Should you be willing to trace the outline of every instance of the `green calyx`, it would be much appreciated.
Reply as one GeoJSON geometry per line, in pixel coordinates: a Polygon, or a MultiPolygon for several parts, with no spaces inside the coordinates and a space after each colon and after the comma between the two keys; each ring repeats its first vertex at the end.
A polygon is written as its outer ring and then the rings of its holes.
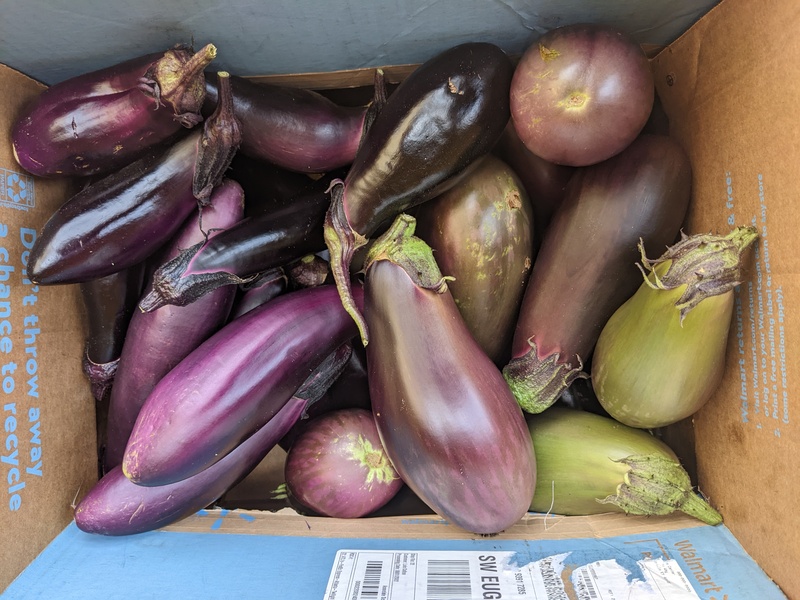
{"type": "Polygon", "coordinates": [[[699,234],[688,236],[681,232],[681,240],[672,246],[658,259],[651,260],[646,257],[642,239],[638,245],[642,260],[638,265],[648,286],[658,290],[671,290],[682,286],[686,286],[676,305],[680,312],[681,323],[690,310],[706,298],[725,293],[741,283],[742,264],[745,251],[758,239],[757,228],[750,226],[743,226],[736,228],[724,236],[712,234],[699,234]]]}
{"type": "Polygon", "coordinates": [[[397,216],[389,229],[381,237],[376,240],[367,255],[364,266],[364,271],[368,270],[371,264],[381,260],[387,260],[403,268],[415,284],[419,287],[439,293],[447,291],[447,281],[454,278],[443,276],[434,258],[432,249],[422,240],[414,235],[417,219],[404,213],[397,216]]]}
{"type": "Polygon", "coordinates": [[[679,510],[710,525],[716,525],[722,522],[722,516],[704,500],[693,491],[689,476],[679,463],[660,454],[648,454],[631,456],[616,461],[630,468],[624,477],[624,482],[617,487],[617,493],[597,501],[603,504],[613,504],[629,514],[638,515],[667,515],[679,510]]]}
{"type": "Polygon", "coordinates": [[[396,471],[389,460],[382,447],[375,448],[369,440],[363,436],[359,435],[354,445],[353,452],[353,459],[357,461],[369,470],[365,482],[368,486],[374,482],[381,484],[387,484],[398,478],[396,471]]]}
{"type": "Polygon", "coordinates": [[[549,355],[543,359],[539,359],[538,350],[536,344],[531,337],[528,341],[531,348],[525,355],[511,360],[504,368],[502,373],[518,403],[523,410],[530,414],[539,414],[556,402],[560,395],[565,390],[579,377],[585,378],[589,376],[582,372],[583,365],[578,357],[578,367],[573,367],[571,363],[565,362],[560,362],[561,355],[557,352],[549,355]]]}

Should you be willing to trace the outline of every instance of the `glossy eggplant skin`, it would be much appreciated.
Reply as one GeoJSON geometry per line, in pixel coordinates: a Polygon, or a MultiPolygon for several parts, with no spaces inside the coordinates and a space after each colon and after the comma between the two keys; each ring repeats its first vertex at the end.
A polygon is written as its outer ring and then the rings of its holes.
{"type": "Polygon", "coordinates": [[[499,47],[488,43],[466,43],[448,49],[418,67],[390,96],[365,135],[343,185],[334,187],[331,206],[326,221],[325,241],[330,252],[332,270],[346,307],[359,324],[363,342],[367,344],[368,336],[362,319],[347,299],[347,285],[353,252],[364,245],[381,224],[409,208],[439,195],[458,181],[476,159],[490,151],[510,119],[509,92],[513,69],[510,59],[499,47]]]}
{"type": "Polygon", "coordinates": [[[523,414],[497,368],[472,338],[449,291],[421,288],[403,267],[390,260],[377,260],[367,265],[365,285],[365,315],[373,336],[367,350],[368,379],[374,417],[386,452],[403,481],[440,516],[471,533],[495,534],[511,526],[527,512],[535,486],[535,457],[523,414]]]}
{"type": "Polygon", "coordinates": [[[192,126],[202,120],[199,113],[205,95],[203,70],[216,55],[216,49],[209,45],[194,56],[190,50],[180,47],[130,60],[114,66],[78,76],[48,88],[16,123],[12,135],[15,157],[24,169],[37,176],[87,176],[109,173],[137,159],[150,147],[169,140],[185,126],[192,126]]]}
{"type": "MultiPolygon", "coordinates": [[[[312,90],[256,83],[240,77],[232,77],[232,88],[234,100],[234,112],[243,129],[241,152],[246,155],[294,171],[308,173],[322,173],[350,164],[353,160],[361,138],[366,108],[340,106],[312,90]]],[[[210,111],[216,104],[218,94],[216,78],[206,77],[206,111],[210,111]]]]}
{"type": "MultiPolygon", "coordinates": [[[[120,464],[130,434],[141,406],[160,379],[185,357],[225,323],[231,309],[235,293],[235,287],[217,289],[198,302],[186,307],[166,306],[150,313],[136,311],[130,323],[120,359],[115,386],[111,391],[107,430],[107,443],[104,462],[106,472],[120,464]]],[[[244,210],[244,199],[241,187],[235,181],[227,180],[217,187],[208,206],[203,207],[200,215],[191,214],[170,242],[166,259],[177,254],[184,248],[204,239],[206,234],[200,227],[200,222],[206,231],[226,227],[242,218],[244,210]]]]}
{"type": "Polygon", "coordinates": [[[633,294],[641,283],[641,274],[636,267],[639,239],[643,239],[648,248],[664,248],[676,239],[686,214],[691,190],[691,167],[687,156],[678,144],[666,136],[642,135],[621,153],[601,163],[579,170],[569,183],[565,199],[555,214],[543,241],[528,282],[514,336],[511,361],[503,372],[527,412],[540,412],[552,403],[581,370],[582,361],[589,359],[602,328],[617,308],[633,294]],[[538,367],[548,363],[548,388],[541,397],[533,398],[515,388],[515,380],[525,386],[531,377],[514,372],[529,359],[538,367]]]}
{"type": "Polygon", "coordinates": [[[318,286],[283,295],[230,322],[186,357],[158,383],[142,407],[128,442],[122,465],[127,478],[142,485],[163,485],[187,478],[214,464],[275,415],[319,364],[336,349],[356,334],[355,325],[343,309],[334,286],[318,286]]]}
{"type": "Polygon", "coordinates": [[[163,527],[189,516],[212,503],[255,468],[277,442],[301,417],[307,401],[299,398],[291,398],[272,419],[214,465],[191,477],[170,485],[151,487],[136,485],[126,478],[119,466],[107,473],[77,505],[74,515],[77,527],[87,533],[119,536],[141,533],[163,527]]]}

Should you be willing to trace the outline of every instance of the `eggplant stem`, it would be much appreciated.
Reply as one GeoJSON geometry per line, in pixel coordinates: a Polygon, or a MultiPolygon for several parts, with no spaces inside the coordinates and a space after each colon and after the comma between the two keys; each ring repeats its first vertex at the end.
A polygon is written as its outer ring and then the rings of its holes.
{"type": "Polygon", "coordinates": [[[331,204],[326,214],[323,233],[325,242],[330,254],[330,266],[343,307],[356,323],[363,346],[368,346],[368,328],[365,320],[355,303],[352,293],[350,275],[350,267],[355,251],[366,244],[368,240],[353,229],[350,225],[344,210],[344,181],[337,179],[332,182],[329,188],[331,195],[331,204]]]}
{"type": "Polygon", "coordinates": [[[384,71],[380,68],[375,70],[373,97],[365,113],[361,136],[359,142],[359,148],[362,146],[370,128],[383,108],[387,101],[387,91],[384,71]]]}
{"type": "Polygon", "coordinates": [[[90,387],[92,394],[96,401],[100,402],[105,400],[110,392],[112,383],[116,374],[117,369],[119,362],[119,358],[103,363],[94,362],[89,356],[87,350],[84,353],[82,364],[83,371],[90,383],[90,387]]]}

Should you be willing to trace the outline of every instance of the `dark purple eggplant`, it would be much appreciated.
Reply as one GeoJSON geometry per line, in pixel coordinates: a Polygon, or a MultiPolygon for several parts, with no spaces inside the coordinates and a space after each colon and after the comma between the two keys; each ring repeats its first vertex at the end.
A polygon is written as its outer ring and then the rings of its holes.
{"type": "Polygon", "coordinates": [[[188,47],[179,46],[163,53],[151,54],[100,70],[78,76],[55,85],[43,92],[34,104],[19,118],[12,132],[13,151],[18,163],[32,174],[42,176],[86,176],[109,173],[139,158],[151,147],[166,141],[179,132],[182,126],[192,127],[201,121],[200,111],[205,95],[204,70],[216,55],[216,48],[210,43],[194,55],[188,47]]]}
{"type": "MultiPolygon", "coordinates": [[[[217,289],[189,307],[166,306],[149,313],[136,311],[129,325],[117,374],[117,385],[112,390],[109,408],[105,462],[106,472],[120,464],[129,437],[142,405],[159,380],[207,338],[222,326],[228,318],[235,294],[235,287],[217,289]]],[[[227,227],[241,219],[244,211],[244,199],[241,187],[234,181],[226,180],[212,194],[210,204],[201,209],[200,220],[195,214],[190,215],[170,244],[166,259],[177,254],[184,248],[204,239],[207,235],[200,227],[210,230],[227,227]]]]}
{"type": "Polygon", "coordinates": [[[331,256],[331,267],[345,307],[357,322],[364,345],[368,342],[368,333],[363,318],[350,299],[349,271],[355,250],[364,245],[381,224],[408,208],[437,196],[453,185],[475,160],[492,149],[510,118],[509,93],[513,67],[507,55],[497,46],[486,43],[467,43],[446,50],[417,68],[391,95],[375,118],[364,138],[346,178],[332,187],[332,200],[325,224],[325,240],[331,256]]]}
{"type": "Polygon", "coordinates": [[[311,420],[289,449],[284,468],[286,487],[289,494],[304,506],[321,515],[339,518],[358,518],[369,514],[382,507],[398,493],[403,483],[384,451],[371,411],[363,409],[353,408],[332,411],[311,420]]]}
{"type": "Polygon", "coordinates": [[[510,359],[511,342],[522,298],[533,262],[534,240],[534,216],[528,196],[520,180],[507,164],[494,156],[488,155],[479,160],[475,168],[457,184],[440,196],[420,206],[416,213],[417,235],[433,248],[438,266],[443,273],[455,279],[447,285],[470,332],[487,355],[500,367],[510,359]]]}
{"type": "Polygon", "coordinates": [[[287,290],[288,280],[283,269],[278,267],[263,274],[255,281],[238,287],[236,296],[230,317],[231,320],[239,317],[253,309],[277,297],[287,290]]]}
{"type": "Polygon", "coordinates": [[[274,209],[246,219],[204,242],[188,248],[176,257],[162,266],[154,273],[152,290],[141,301],[138,307],[145,312],[169,304],[183,306],[195,301],[210,291],[223,286],[240,285],[252,280],[265,271],[284,265],[307,254],[324,250],[323,225],[330,199],[324,191],[316,190],[282,206],[277,202],[274,209]]]}
{"type": "Polygon", "coordinates": [[[315,254],[309,254],[293,261],[286,265],[285,269],[291,289],[298,289],[320,285],[327,283],[333,283],[328,261],[324,258],[315,254]]]}
{"type": "MultiPolygon", "coordinates": [[[[367,107],[341,107],[320,94],[311,90],[256,83],[240,77],[231,77],[235,114],[242,124],[243,132],[241,152],[246,155],[293,171],[309,173],[322,173],[348,165],[352,162],[360,141],[367,107]]],[[[206,79],[206,112],[217,104],[218,88],[212,76],[206,79]]]]}
{"type": "Polygon", "coordinates": [[[427,245],[413,235],[415,219],[402,213],[387,233],[376,241],[367,260],[364,305],[373,340],[367,347],[368,376],[373,412],[384,448],[403,481],[439,515],[467,531],[480,534],[495,534],[514,524],[527,512],[535,487],[535,457],[523,414],[497,367],[478,346],[466,326],[427,245]]]}
{"type": "Polygon", "coordinates": [[[99,180],[80,191],[57,210],[46,223],[31,251],[28,269],[31,280],[41,284],[57,284],[76,283],[108,275],[141,262],[160,248],[178,229],[192,210],[207,201],[214,186],[220,182],[238,144],[239,129],[230,112],[230,95],[227,102],[219,104],[225,109],[211,116],[205,123],[202,131],[194,131],[170,147],[153,152],[113,174],[99,180]]]}
{"type": "Polygon", "coordinates": [[[140,411],[123,458],[123,471],[133,482],[145,485],[162,485],[192,476],[216,462],[276,414],[314,369],[337,348],[356,334],[355,324],[342,307],[335,286],[318,286],[283,295],[230,322],[186,357],[158,383],[140,411]]]}
{"type": "Polygon", "coordinates": [[[85,532],[106,535],[129,535],[153,530],[173,523],[191,515],[215,501],[256,467],[277,442],[299,418],[307,404],[306,400],[294,397],[290,399],[268,422],[215,464],[191,477],[169,485],[150,487],[136,485],[126,478],[121,467],[117,467],[105,475],[80,502],[75,509],[74,516],[77,527],[85,532]]]}
{"type": "Polygon", "coordinates": [[[115,375],[129,323],[141,296],[145,270],[144,264],[140,263],[122,271],[81,284],[80,288],[86,315],[87,329],[86,344],[83,359],[83,370],[89,381],[94,398],[99,401],[104,400],[109,392],[115,375]]]}
{"type": "Polygon", "coordinates": [[[569,184],[564,201],[556,212],[544,238],[525,292],[512,346],[512,359],[503,372],[519,403],[528,413],[538,413],[548,408],[582,371],[583,364],[590,356],[603,327],[611,316],[639,287],[642,277],[636,266],[640,237],[653,249],[666,247],[677,237],[688,207],[691,183],[691,167],[687,156],[677,143],[665,136],[641,135],[623,152],[601,163],[578,170],[569,184]]]}

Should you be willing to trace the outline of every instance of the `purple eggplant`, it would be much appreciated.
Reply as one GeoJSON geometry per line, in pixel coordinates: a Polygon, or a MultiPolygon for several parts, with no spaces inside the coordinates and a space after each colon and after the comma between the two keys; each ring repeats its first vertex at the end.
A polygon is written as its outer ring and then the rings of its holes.
{"type": "Polygon", "coordinates": [[[518,401],[526,412],[537,413],[548,408],[582,371],[583,362],[589,359],[602,329],[615,310],[634,293],[641,283],[641,274],[635,265],[639,256],[637,246],[641,237],[653,249],[666,247],[677,237],[688,207],[691,183],[691,167],[687,156],[677,143],[667,137],[643,134],[621,153],[603,162],[577,170],[568,186],[565,198],[554,215],[537,256],[523,299],[512,345],[512,359],[503,371],[518,401]]]}
{"type": "Polygon", "coordinates": [[[283,269],[279,267],[265,272],[255,281],[238,287],[236,296],[230,316],[231,320],[239,317],[253,309],[277,297],[287,290],[288,279],[283,269]]]}
{"type": "Polygon", "coordinates": [[[330,268],[328,261],[324,258],[315,254],[309,254],[293,261],[286,265],[285,269],[291,289],[298,289],[320,285],[327,283],[333,283],[331,279],[330,268]]]}
{"type": "Polygon", "coordinates": [[[383,506],[398,493],[403,483],[384,451],[371,411],[357,408],[332,411],[311,420],[289,449],[284,467],[286,486],[289,494],[303,505],[322,515],[339,518],[358,518],[369,514],[383,506]]]}
{"type": "Polygon", "coordinates": [[[210,43],[196,54],[182,45],[162,53],[148,55],[64,81],[47,89],[17,122],[12,133],[13,150],[18,163],[32,174],[42,176],[86,176],[109,173],[137,159],[152,146],[162,143],[178,133],[182,126],[191,127],[201,121],[200,110],[205,97],[205,67],[216,57],[216,48],[210,43]]]}
{"type": "Polygon", "coordinates": [[[349,271],[355,250],[364,245],[381,224],[410,207],[437,196],[453,185],[468,169],[474,160],[490,151],[500,136],[510,117],[509,93],[513,67],[507,55],[497,46],[486,43],[467,43],[446,50],[417,68],[390,96],[365,135],[346,179],[333,185],[331,204],[325,223],[324,234],[331,258],[331,267],[345,307],[357,322],[364,345],[368,342],[368,333],[362,316],[350,300],[349,271]]]}
{"type": "Polygon", "coordinates": [[[57,210],[46,223],[31,251],[28,269],[31,280],[41,284],[57,284],[76,283],[108,275],[141,262],[158,250],[178,229],[192,210],[207,201],[214,186],[220,182],[238,144],[239,129],[230,112],[230,98],[227,94],[228,101],[220,104],[221,110],[206,120],[202,131],[194,131],[167,149],[159,149],[81,190],[57,210]]]}
{"type": "MultiPolygon", "coordinates": [[[[232,77],[232,88],[235,114],[242,124],[243,130],[241,152],[246,155],[293,171],[309,173],[322,173],[351,164],[361,139],[367,107],[340,107],[320,94],[311,90],[256,83],[240,77],[232,77]]],[[[217,104],[218,88],[211,76],[206,81],[206,111],[217,104]]]]}
{"type": "Polygon", "coordinates": [[[323,359],[356,334],[355,324],[342,307],[335,286],[318,286],[283,295],[230,322],[186,357],[158,383],[142,407],[128,442],[122,465],[127,478],[142,485],[162,485],[190,477],[218,461],[250,434],[272,418],[323,359]]]}
{"type": "Polygon", "coordinates": [[[368,377],[374,417],[386,452],[403,481],[439,515],[467,531],[480,534],[495,534],[514,524],[527,512],[535,487],[535,457],[523,414],[499,371],[474,340],[466,326],[427,245],[413,235],[415,220],[402,213],[387,233],[376,241],[367,259],[364,306],[373,341],[367,346],[368,377]]]}
{"type": "MultiPolygon", "coordinates": [[[[225,323],[234,300],[235,288],[230,287],[216,290],[188,307],[166,306],[150,313],[136,312],[129,325],[116,378],[117,385],[112,389],[109,408],[105,465],[106,472],[121,463],[126,445],[141,406],[160,379],[185,357],[225,323]]],[[[210,231],[227,227],[241,219],[244,211],[244,199],[241,187],[234,181],[226,180],[212,194],[210,205],[201,208],[200,219],[194,214],[190,215],[169,246],[168,258],[177,254],[184,248],[204,239],[207,235],[200,227],[210,231]]]]}
{"type": "Polygon", "coordinates": [[[104,400],[109,392],[116,372],[128,326],[141,295],[144,278],[145,264],[141,263],[122,271],[81,284],[80,288],[86,315],[87,331],[85,352],[83,358],[83,370],[89,380],[93,396],[98,401],[104,400]]]}
{"type": "Polygon", "coordinates": [[[152,290],[140,301],[139,308],[146,312],[167,304],[183,306],[195,301],[210,291],[225,286],[246,284],[267,270],[282,266],[293,260],[308,254],[324,250],[323,225],[330,199],[324,191],[317,190],[284,204],[276,203],[274,209],[244,220],[204,242],[190,247],[154,272],[152,290]]]}
{"type": "Polygon", "coordinates": [[[168,485],[149,487],[137,485],[126,478],[119,466],[108,473],[100,480],[75,508],[74,516],[77,527],[87,533],[120,536],[146,532],[171,524],[191,515],[215,501],[256,467],[277,442],[299,418],[307,404],[306,400],[294,397],[290,399],[271,419],[226,456],[210,467],[187,479],[168,485]]]}

